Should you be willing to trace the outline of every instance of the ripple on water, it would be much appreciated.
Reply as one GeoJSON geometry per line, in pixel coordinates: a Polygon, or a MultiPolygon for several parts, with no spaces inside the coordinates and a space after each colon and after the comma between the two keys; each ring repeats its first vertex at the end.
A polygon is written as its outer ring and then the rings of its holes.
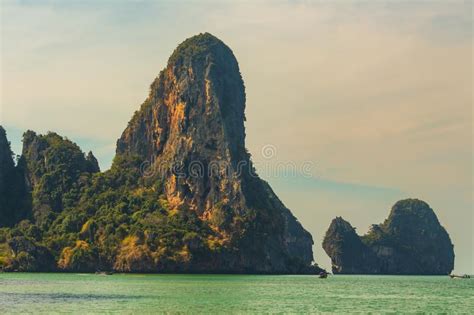
{"type": "Polygon", "coordinates": [[[239,312],[270,313],[276,312],[291,313],[326,312],[330,313],[379,312],[469,313],[474,307],[473,295],[474,280],[454,281],[446,277],[334,276],[324,280],[311,276],[257,276],[235,275],[116,275],[104,277],[94,275],[66,274],[0,274],[0,313],[18,313],[31,312],[48,314],[53,312],[98,313],[118,312],[129,313],[186,312],[215,313],[232,313],[239,312]]]}

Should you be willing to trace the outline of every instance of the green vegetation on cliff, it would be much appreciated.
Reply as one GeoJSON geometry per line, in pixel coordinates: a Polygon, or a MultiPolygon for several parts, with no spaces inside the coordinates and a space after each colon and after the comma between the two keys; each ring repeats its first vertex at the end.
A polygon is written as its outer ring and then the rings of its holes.
{"type": "MultiPolygon", "coordinates": [[[[75,144],[54,134],[32,138],[31,132],[26,132],[24,143],[35,143],[35,148],[27,147],[24,151],[32,184],[33,208],[36,212],[34,218],[24,220],[12,228],[3,228],[0,232],[0,264],[7,270],[29,271],[50,270],[79,271],[86,272],[115,269],[121,271],[153,271],[168,270],[177,262],[189,262],[197,255],[210,255],[216,249],[212,240],[212,232],[193,212],[171,211],[161,193],[162,182],[140,178],[139,163],[134,159],[125,160],[117,158],[112,169],[103,173],[91,173],[86,160],[75,144]],[[50,161],[55,161],[59,164],[53,166],[50,161]],[[40,154],[33,151],[40,147],[40,154]],[[32,161],[30,157],[39,157],[32,161]]],[[[187,264],[180,264],[184,271],[187,264]]]]}
{"type": "Polygon", "coordinates": [[[353,227],[346,221],[339,217],[333,220],[324,238],[323,247],[332,260],[332,268],[334,273],[378,274],[447,274],[451,272],[454,266],[454,251],[449,235],[439,222],[433,210],[423,201],[416,199],[399,200],[392,208],[389,216],[381,225],[374,224],[368,233],[360,237],[356,233],[353,227]]]}
{"type": "Polygon", "coordinates": [[[0,188],[13,187],[22,194],[15,201],[1,204],[0,213],[0,250],[0,264],[7,270],[44,271],[54,270],[79,271],[114,270],[128,272],[180,272],[285,273],[317,272],[318,268],[313,265],[312,238],[264,181],[254,175],[252,163],[245,147],[245,89],[237,61],[231,50],[220,40],[207,33],[187,39],[175,50],[166,67],[152,84],[149,96],[130,121],[117,143],[116,157],[110,170],[100,173],[97,161],[91,152],[86,155],[75,143],[54,133],[39,135],[30,130],[24,134],[22,155],[15,167],[6,135],[0,133],[0,158],[6,160],[4,169],[0,169],[0,188]],[[228,168],[209,172],[210,165],[215,162],[228,168]],[[188,167],[194,164],[202,168],[195,177],[188,167]],[[174,166],[184,166],[183,171],[176,171],[174,166]],[[10,173],[19,174],[14,182],[10,173]]]}

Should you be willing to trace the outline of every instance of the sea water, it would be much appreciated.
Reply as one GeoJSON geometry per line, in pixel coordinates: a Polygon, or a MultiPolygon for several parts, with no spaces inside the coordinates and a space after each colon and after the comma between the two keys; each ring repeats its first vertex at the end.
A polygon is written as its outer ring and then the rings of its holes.
{"type": "Polygon", "coordinates": [[[271,275],[160,275],[118,274],[109,276],[90,274],[26,273],[0,273],[0,313],[42,313],[46,314],[59,313],[128,313],[146,314],[151,313],[330,313],[380,312],[455,313],[472,313],[474,309],[474,279],[451,279],[447,276],[331,276],[327,279],[320,279],[315,276],[271,275]]]}

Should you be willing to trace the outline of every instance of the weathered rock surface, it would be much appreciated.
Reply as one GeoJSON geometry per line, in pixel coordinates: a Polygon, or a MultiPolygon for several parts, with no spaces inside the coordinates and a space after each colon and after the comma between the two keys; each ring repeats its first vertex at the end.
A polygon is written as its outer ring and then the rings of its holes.
{"type": "Polygon", "coordinates": [[[379,260],[375,253],[366,245],[356,233],[355,229],[349,223],[340,217],[336,217],[332,222],[327,232],[323,242],[323,247],[332,260],[332,269],[334,273],[355,274],[380,273],[379,260]]]}
{"type": "Polygon", "coordinates": [[[163,178],[164,192],[171,207],[181,211],[192,211],[211,225],[227,248],[236,249],[221,258],[221,265],[214,268],[238,272],[298,272],[310,266],[313,259],[311,236],[281,202],[268,185],[254,174],[251,160],[245,148],[245,131],[244,127],[245,91],[237,62],[231,50],[219,39],[207,33],[191,37],[178,46],[170,58],[167,66],[152,84],[149,96],[130,122],[117,143],[117,156],[125,157],[132,156],[137,157],[148,166],[147,175],[163,178]],[[242,228],[242,222],[249,224],[246,228],[242,228]]]}
{"type": "Polygon", "coordinates": [[[32,131],[24,133],[22,154],[16,167],[13,162],[11,151],[5,136],[0,129],[0,159],[5,160],[0,167],[0,189],[4,189],[13,168],[18,187],[23,187],[22,197],[0,209],[0,220],[10,228],[0,229],[0,265],[4,270],[93,272],[99,270],[113,270],[122,272],[271,273],[315,273],[321,269],[313,265],[312,238],[274,193],[268,184],[256,176],[250,157],[245,148],[245,90],[237,62],[231,50],[211,34],[202,34],[184,41],[171,56],[166,67],[152,84],[149,96],[133,117],[117,143],[116,157],[110,170],[100,173],[98,163],[92,153],[85,155],[76,144],[54,133],[39,135],[32,131]],[[21,202],[17,200],[26,200],[27,214],[14,210],[21,202]]]}
{"type": "Polygon", "coordinates": [[[371,231],[362,237],[358,236],[352,226],[341,218],[337,218],[333,220],[327,232],[323,242],[323,248],[332,260],[332,268],[334,273],[351,274],[415,274],[440,275],[449,274],[454,266],[454,251],[449,235],[439,222],[434,212],[427,203],[416,199],[408,199],[397,202],[393,207],[388,218],[381,225],[373,225],[371,231]]]}

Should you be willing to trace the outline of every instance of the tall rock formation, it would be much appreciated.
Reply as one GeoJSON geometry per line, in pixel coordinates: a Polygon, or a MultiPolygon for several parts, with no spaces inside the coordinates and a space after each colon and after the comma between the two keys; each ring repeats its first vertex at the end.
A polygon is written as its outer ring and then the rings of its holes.
{"type": "Polygon", "coordinates": [[[11,192],[10,189],[10,183],[14,175],[15,167],[10,146],[10,144],[7,139],[5,130],[0,125],[0,226],[10,225],[12,220],[13,212],[12,205],[13,207],[12,201],[10,197],[11,192]]]}
{"type": "Polygon", "coordinates": [[[327,232],[323,242],[323,248],[332,259],[332,268],[334,273],[355,274],[424,274],[431,275],[438,274],[442,275],[450,273],[454,266],[454,255],[453,246],[447,232],[440,224],[434,212],[427,203],[416,199],[405,199],[397,202],[393,207],[388,218],[381,225],[373,225],[371,231],[362,237],[358,236],[352,226],[341,218],[337,218],[333,220],[327,232]]]}
{"type": "Polygon", "coordinates": [[[0,231],[0,267],[8,271],[14,270],[21,271],[52,271],[57,270],[57,260],[54,255],[61,247],[61,242],[78,226],[78,222],[84,214],[74,208],[77,204],[81,196],[81,190],[89,185],[93,173],[99,172],[97,161],[91,152],[86,156],[76,144],[54,133],[49,133],[45,135],[38,135],[32,131],[27,131],[23,136],[23,148],[21,156],[16,166],[12,157],[13,153],[7,140],[5,131],[0,125],[0,227],[12,227],[12,230],[4,229],[0,231]],[[67,208],[73,214],[69,215],[64,215],[67,208]],[[51,238],[55,234],[60,236],[51,238]],[[50,235],[49,239],[46,234],[50,235]]]}
{"type": "Polygon", "coordinates": [[[28,216],[28,198],[22,170],[21,161],[20,161],[18,166],[15,165],[9,141],[7,139],[6,132],[4,128],[0,125],[0,227],[5,226],[11,226],[28,216]]]}
{"type": "Polygon", "coordinates": [[[361,239],[356,233],[355,229],[350,224],[341,217],[336,217],[331,223],[323,242],[323,247],[332,260],[332,269],[334,273],[355,274],[364,274],[379,273],[380,271],[378,258],[375,254],[361,239]]]}
{"type": "Polygon", "coordinates": [[[172,209],[194,212],[218,234],[219,240],[228,251],[220,258],[222,262],[218,269],[235,272],[300,272],[311,265],[313,258],[311,236],[277,197],[266,182],[256,176],[248,153],[245,148],[245,90],[237,61],[229,47],[211,34],[205,33],[188,39],[178,46],[170,58],[166,67],[151,85],[150,94],[141,107],[135,114],[117,143],[117,159],[135,158],[141,161],[145,177],[159,178],[164,183],[163,192],[172,209]]]}
{"type": "Polygon", "coordinates": [[[78,194],[78,189],[86,184],[85,178],[81,175],[99,172],[97,161],[90,151],[87,157],[76,144],[52,132],[45,135],[39,135],[32,131],[27,131],[23,136],[23,146],[22,155],[20,160],[23,166],[25,178],[29,192],[32,198],[32,213],[36,222],[40,224],[49,224],[55,218],[56,214],[60,212],[67,206],[72,206],[75,198],[78,194]],[[66,194],[68,198],[64,198],[66,194]]]}
{"type": "MultiPolygon", "coordinates": [[[[217,38],[207,33],[190,38],[177,47],[165,68],[152,84],[149,96],[133,117],[117,143],[116,157],[110,170],[101,173],[95,156],[90,153],[86,156],[76,144],[54,133],[39,135],[32,131],[24,133],[22,155],[15,168],[6,137],[0,131],[0,158],[5,160],[0,169],[0,189],[4,189],[5,175],[15,170],[24,187],[24,200],[28,200],[28,215],[19,215],[7,223],[13,229],[0,229],[0,265],[5,270],[44,271],[58,270],[94,273],[98,269],[125,272],[306,273],[315,273],[321,269],[313,265],[312,238],[274,193],[268,184],[256,176],[249,154],[245,148],[245,90],[237,62],[231,50],[217,38]]],[[[0,210],[0,218],[11,217],[12,206],[0,210]]]]}

